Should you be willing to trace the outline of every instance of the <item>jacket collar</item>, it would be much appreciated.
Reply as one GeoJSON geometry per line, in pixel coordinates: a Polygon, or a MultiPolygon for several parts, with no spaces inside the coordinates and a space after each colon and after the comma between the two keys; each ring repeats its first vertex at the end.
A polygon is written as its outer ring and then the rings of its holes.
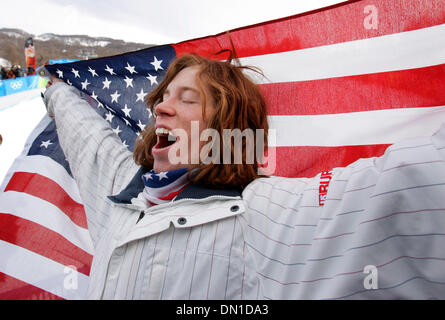
{"type": "MultiPolygon", "coordinates": [[[[241,193],[235,189],[218,189],[210,188],[195,184],[190,184],[172,201],[176,201],[182,199],[201,199],[213,196],[241,197],[241,193]]],[[[119,194],[108,196],[109,199],[115,203],[124,204],[130,204],[132,198],[136,198],[139,194],[144,189],[144,185],[141,176],[151,170],[141,167],[140,168],[130,182],[119,194]]]]}

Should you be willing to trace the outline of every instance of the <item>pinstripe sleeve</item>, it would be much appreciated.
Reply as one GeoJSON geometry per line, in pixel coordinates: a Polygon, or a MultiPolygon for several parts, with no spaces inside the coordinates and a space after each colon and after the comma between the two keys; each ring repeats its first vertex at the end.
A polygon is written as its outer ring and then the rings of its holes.
{"type": "Polygon", "coordinates": [[[290,179],[274,177],[267,179],[259,179],[249,185],[242,194],[248,210],[245,218],[241,219],[248,249],[253,259],[267,297],[273,299],[445,299],[445,257],[444,253],[445,231],[445,125],[434,136],[406,140],[391,146],[382,157],[359,160],[345,168],[332,169],[332,176],[324,205],[320,206],[318,201],[322,175],[309,179],[290,179]]]}
{"type": "Polygon", "coordinates": [[[443,160],[444,159],[445,161],[445,124],[443,124],[441,128],[432,136],[432,142],[433,144],[440,154],[443,160]]]}
{"type": "Polygon", "coordinates": [[[54,113],[60,144],[69,162],[74,177],[78,185],[87,216],[89,229],[94,242],[107,223],[109,213],[105,204],[107,196],[118,192],[136,172],[137,168],[132,158],[132,153],[125,148],[118,137],[111,129],[107,122],[94,111],[87,102],[80,98],[79,92],[74,88],[62,83],[56,83],[45,92],[45,101],[49,114],[54,113]]]}

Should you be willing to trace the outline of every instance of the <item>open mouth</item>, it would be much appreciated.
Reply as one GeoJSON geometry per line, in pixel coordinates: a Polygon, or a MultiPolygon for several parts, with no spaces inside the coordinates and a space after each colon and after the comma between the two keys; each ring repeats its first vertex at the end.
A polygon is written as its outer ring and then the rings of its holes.
{"type": "Polygon", "coordinates": [[[155,132],[158,138],[157,143],[154,148],[159,149],[167,148],[174,144],[177,140],[178,140],[176,136],[171,133],[168,129],[162,128],[157,128],[155,132]]]}

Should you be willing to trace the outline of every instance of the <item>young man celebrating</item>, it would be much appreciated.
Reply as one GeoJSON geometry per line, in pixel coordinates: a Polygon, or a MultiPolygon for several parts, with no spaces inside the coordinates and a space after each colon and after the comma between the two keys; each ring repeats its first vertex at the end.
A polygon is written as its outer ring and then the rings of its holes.
{"type": "Polygon", "coordinates": [[[227,62],[214,61],[192,54],[177,59],[171,64],[163,81],[147,98],[147,102],[155,117],[155,122],[143,131],[132,155],[123,145],[108,125],[77,93],[75,89],[55,80],[44,95],[49,114],[55,117],[60,141],[80,190],[88,220],[88,227],[95,245],[95,254],[90,276],[89,298],[96,299],[403,299],[445,298],[445,284],[443,248],[445,237],[445,128],[431,137],[415,139],[391,146],[383,157],[360,160],[345,168],[338,168],[309,179],[265,177],[261,174],[262,148],[267,148],[268,129],[265,103],[256,85],[243,74],[243,68],[227,62]],[[263,140],[254,138],[255,148],[245,139],[239,140],[242,157],[237,161],[235,142],[224,138],[224,130],[264,132],[263,140]],[[206,129],[213,133],[211,141],[201,141],[206,129]],[[230,161],[222,159],[227,148],[231,150],[230,161]],[[320,206],[320,188],[323,182],[323,202],[320,206]],[[254,161],[247,161],[254,149],[254,161]]]}

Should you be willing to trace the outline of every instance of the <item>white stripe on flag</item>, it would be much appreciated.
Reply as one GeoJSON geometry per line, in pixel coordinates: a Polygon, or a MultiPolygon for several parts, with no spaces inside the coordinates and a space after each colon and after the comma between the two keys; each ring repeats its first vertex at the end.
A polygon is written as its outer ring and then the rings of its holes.
{"type": "MultiPolygon", "coordinates": [[[[0,258],[0,272],[1,272],[49,292],[65,299],[84,299],[86,295],[86,289],[88,286],[89,277],[68,267],[23,248],[0,240],[0,252],[2,252],[2,257],[8,257],[8,259],[0,258]],[[77,289],[72,286],[77,279],[77,289]],[[34,271],[39,269],[39,273],[34,271]]],[[[46,297],[36,297],[36,299],[41,299],[46,297]]]]}
{"type": "Polygon", "coordinates": [[[425,67],[445,63],[445,24],[406,32],[324,46],[279,53],[240,58],[241,65],[249,65],[259,67],[268,79],[260,79],[257,75],[247,71],[250,76],[258,83],[267,83],[303,81],[393,71],[425,67]]]}
{"type": "Polygon", "coordinates": [[[22,156],[16,159],[16,161],[14,164],[14,172],[23,172],[36,173],[44,176],[52,180],[56,183],[75,201],[82,204],[82,201],[79,192],[78,188],[74,180],[61,165],[54,161],[50,158],[45,156],[37,155],[30,156],[22,156]]]}
{"type": "Polygon", "coordinates": [[[0,188],[0,192],[3,191],[10,180],[12,176],[16,171],[15,168],[16,164],[21,157],[25,157],[28,153],[30,148],[34,141],[38,136],[48,125],[52,120],[48,115],[45,115],[29,136],[26,141],[25,146],[20,156],[15,160],[5,176],[2,183],[1,184],[0,188]]]}
{"type": "Polygon", "coordinates": [[[93,254],[94,248],[88,230],[77,225],[69,219],[69,217],[56,206],[44,200],[25,193],[13,191],[9,191],[4,193],[0,193],[0,212],[5,213],[10,213],[18,217],[29,220],[45,227],[59,234],[78,247],[90,254],[93,254]]]}
{"type": "Polygon", "coordinates": [[[268,116],[270,129],[275,129],[276,143],[271,138],[270,147],[301,146],[341,146],[383,144],[391,144],[405,139],[430,135],[437,131],[445,118],[445,106],[438,107],[410,108],[359,112],[338,114],[294,116],[268,116]]]}

